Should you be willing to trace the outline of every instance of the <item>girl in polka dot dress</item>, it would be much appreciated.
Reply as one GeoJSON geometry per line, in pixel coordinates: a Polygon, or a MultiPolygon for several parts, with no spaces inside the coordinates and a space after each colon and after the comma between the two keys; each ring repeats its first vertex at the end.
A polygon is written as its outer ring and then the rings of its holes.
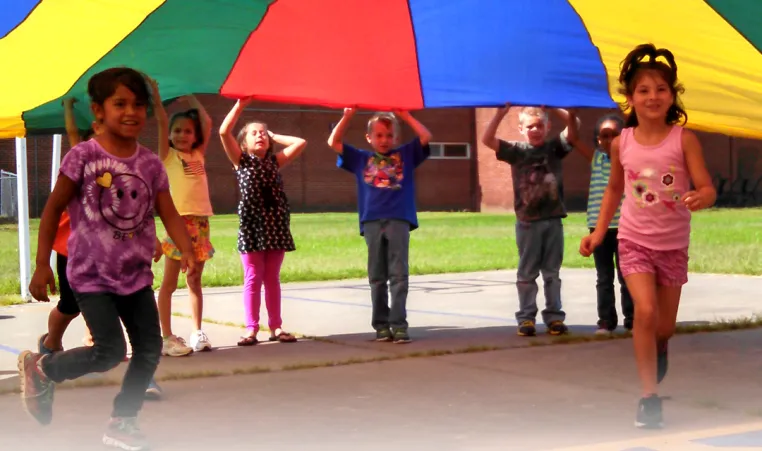
{"type": "Polygon", "coordinates": [[[240,188],[238,249],[244,270],[244,307],[246,318],[247,334],[239,341],[238,346],[248,346],[257,344],[262,284],[265,288],[265,301],[269,319],[270,341],[294,342],[297,338],[282,329],[281,308],[280,270],[286,252],[296,250],[290,230],[290,212],[288,200],[284,190],[280,169],[298,157],[306,146],[306,141],[301,138],[275,134],[269,131],[266,124],[259,122],[249,122],[239,132],[236,138],[233,134],[234,126],[251,99],[243,99],[238,101],[222,123],[219,131],[224,149],[234,168],[240,188]],[[286,146],[281,152],[274,152],[274,143],[286,146]]]}

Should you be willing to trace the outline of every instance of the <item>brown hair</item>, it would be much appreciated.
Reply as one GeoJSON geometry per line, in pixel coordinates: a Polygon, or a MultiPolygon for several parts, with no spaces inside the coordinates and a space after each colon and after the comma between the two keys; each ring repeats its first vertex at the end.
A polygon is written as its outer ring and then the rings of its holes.
{"type": "MultiPolygon", "coordinates": [[[[169,129],[170,133],[176,121],[183,118],[191,120],[194,128],[195,140],[190,148],[194,149],[201,145],[204,141],[203,130],[198,109],[194,108],[176,113],[172,116],[169,122],[169,129]]],[[[171,139],[169,140],[170,146],[173,146],[171,139]]]]}
{"type": "MultiPolygon", "coordinates": [[[[657,72],[669,86],[674,98],[673,103],[666,114],[666,123],[670,125],[687,122],[687,115],[678,96],[684,92],[684,86],[677,81],[677,66],[672,52],[665,48],[658,49],[651,43],[639,45],[629,53],[621,63],[619,80],[620,86],[619,93],[628,96],[632,96],[638,80],[646,71],[657,72]],[[657,61],[658,57],[663,57],[667,62],[657,61]]],[[[638,125],[637,115],[633,106],[624,123],[626,127],[633,127],[638,125]]],[[[626,111],[629,106],[625,101],[621,106],[626,111]]]]}
{"type": "Polygon", "coordinates": [[[371,134],[373,125],[374,123],[379,122],[383,124],[392,129],[395,136],[399,135],[399,123],[396,117],[393,113],[387,113],[381,112],[373,115],[369,120],[367,126],[367,134],[371,134]]]}
{"type": "MultiPolygon", "coordinates": [[[[251,125],[255,124],[259,124],[264,126],[267,131],[269,131],[267,124],[261,121],[253,121],[247,123],[240,129],[236,139],[238,144],[242,151],[247,152],[247,149],[244,144],[246,135],[251,125]]],[[[269,145],[267,151],[273,150],[274,144],[268,133],[268,139],[269,145]]]]}

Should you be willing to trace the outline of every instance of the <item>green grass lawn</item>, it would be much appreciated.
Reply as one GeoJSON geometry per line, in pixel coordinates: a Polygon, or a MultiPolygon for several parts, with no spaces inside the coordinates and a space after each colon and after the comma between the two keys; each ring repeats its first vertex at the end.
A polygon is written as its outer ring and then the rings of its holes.
{"type": "MultiPolygon", "coordinates": [[[[420,228],[411,234],[410,270],[412,274],[427,274],[516,268],[518,258],[514,235],[515,216],[472,213],[420,213],[420,228]]],[[[366,276],[366,252],[364,240],[358,234],[357,214],[295,214],[292,218],[292,230],[298,249],[286,256],[281,279],[285,282],[360,278],[366,276]]],[[[690,265],[691,272],[759,275],[762,267],[762,209],[704,211],[694,215],[690,265]]],[[[234,286],[242,283],[242,270],[236,249],[237,215],[214,216],[212,223],[212,240],[217,252],[205,269],[203,280],[205,286],[234,286]]],[[[0,296],[19,294],[18,235],[14,225],[0,226],[0,296]]],[[[580,240],[586,232],[584,213],[571,214],[565,221],[566,242],[564,268],[594,268],[593,261],[577,254],[580,240]]],[[[33,221],[31,233],[33,262],[36,245],[38,221],[33,221]]],[[[155,265],[156,284],[160,283],[163,271],[163,260],[155,265]]]]}

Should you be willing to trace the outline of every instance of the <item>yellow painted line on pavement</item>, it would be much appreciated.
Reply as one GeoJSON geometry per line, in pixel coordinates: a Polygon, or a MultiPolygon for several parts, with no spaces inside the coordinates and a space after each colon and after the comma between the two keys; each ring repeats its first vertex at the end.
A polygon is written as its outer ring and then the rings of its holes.
{"type": "MultiPolygon", "coordinates": [[[[660,451],[718,451],[725,448],[692,442],[696,440],[706,439],[734,434],[739,434],[758,431],[762,430],[762,422],[755,422],[717,428],[696,430],[672,434],[667,434],[656,432],[649,436],[619,441],[562,448],[555,448],[549,451],[621,451],[629,448],[642,447],[649,448],[660,451]]],[[[761,447],[737,447],[728,448],[734,451],[760,451],[761,447]]]]}

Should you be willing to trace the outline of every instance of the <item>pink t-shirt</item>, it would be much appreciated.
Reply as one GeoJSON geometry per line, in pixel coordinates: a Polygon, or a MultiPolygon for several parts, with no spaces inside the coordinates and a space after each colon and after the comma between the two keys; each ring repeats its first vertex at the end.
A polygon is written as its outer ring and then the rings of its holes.
{"type": "Polygon", "coordinates": [[[158,157],[140,144],[132,157],[118,158],[106,152],[94,138],[75,146],[67,153],[62,162],[60,173],[73,181],[77,186],[77,193],[68,206],[71,224],[71,234],[68,241],[68,254],[67,275],[72,289],[79,293],[108,292],[120,295],[128,295],[153,284],[152,261],[155,238],[154,205],[158,193],[169,190],[167,175],[158,157]]]}
{"type": "Polygon", "coordinates": [[[691,214],[681,201],[682,195],[690,190],[690,178],[685,161],[682,145],[682,127],[675,126],[661,143],[649,146],[641,145],[633,137],[634,128],[625,128],[620,135],[619,157],[624,170],[625,180],[625,199],[622,205],[618,237],[654,250],[665,250],[684,249],[689,247],[691,214]]]}

